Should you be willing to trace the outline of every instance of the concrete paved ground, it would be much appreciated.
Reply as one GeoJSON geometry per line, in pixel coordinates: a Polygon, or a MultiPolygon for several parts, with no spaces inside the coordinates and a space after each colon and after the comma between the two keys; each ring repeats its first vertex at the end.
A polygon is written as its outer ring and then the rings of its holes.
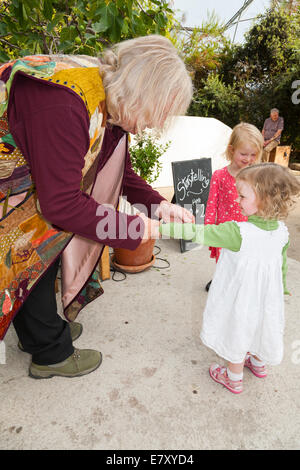
{"type": "MultiPolygon", "coordinates": [[[[157,244],[163,249],[158,256],[170,261],[170,267],[162,270],[154,268],[137,275],[128,275],[124,282],[104,281],[105,294],[82,312],[78,319],[84,326],[83,334],[75,343],[78,348],[97,348],[103,352],[103,365],[92,374],[76,379],[56,378],[37,381],[28,377],[29,355],[18,350],[16,333],[11,327],[6,337],[7,363],[0,366],[0,449],[161,449],[300,449],[300,317],[299,313],[300,293],[299,220],[297,215],[292,223],[293,251],[289,258],[288,285],[293,295],[286,298],[285,356],[282,365],[270,368],[267,379],[257,379],[246,369],[244,376],[244,393],[236,396],[211,380],[208,373],[208,366],[218,359],[214,352],[203,346],[198,337],[206,298],[204,287],[213,274],[216,264],[209,259],[207,247],[181,254],[178,241],[160,240],[157,244]]],[[[155,265],[163,265],[158,259],[155,265]]]]}
{"type": "Polygon", "coordinates": [[[288,253],[289,257],[293,258],[300,262],[300,200],[299,200],[292,211],[289,215],[286,221],[286,224],[289,230],[290,238],[290,245],[288,253]]]}

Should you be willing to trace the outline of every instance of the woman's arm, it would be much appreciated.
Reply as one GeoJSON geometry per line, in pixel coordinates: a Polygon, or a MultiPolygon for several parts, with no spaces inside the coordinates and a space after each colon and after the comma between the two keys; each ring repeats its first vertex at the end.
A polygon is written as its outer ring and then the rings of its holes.
{"type": "MultiPolygon", "coordinates": [[[[9,110],[9,123],[12,134],[17,144],[29,164],[43,216],[54,225],[65,231],[77,234],[81,236],[113,247],[136,248],[141,241],[141,237],[130,239],[128,228],[132,219],[137,217],[119,213],[111,208],[100,211],[101,207],[92,197],[81,191],[80,186],[85,156],[89,147],[89,119],[82,101],[70,91],[48,85],[27,77],[22,76],[16,78],[21,81],[12,89],[9,110]],[[111,222],[113,230],[109,231],[102,237],[97,234],[97,225],[104,219],[111,222]]],[[[139,217],[139,221],[143,234],[144,223],[139,217]]]]}

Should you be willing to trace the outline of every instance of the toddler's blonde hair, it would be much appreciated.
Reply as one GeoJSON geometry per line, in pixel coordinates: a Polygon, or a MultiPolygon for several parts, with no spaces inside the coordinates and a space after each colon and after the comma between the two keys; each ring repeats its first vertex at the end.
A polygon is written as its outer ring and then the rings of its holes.
{"type": "Polygon", "coordinates": [[[296,201],[296,198],[300,196],[300,182],[287,167],[284,167],[275,163],[262,163],[243,168],[236,176],[237,186],[239,181],[245,181],[252,187],[256,195],[257,199],[258,210],[257,214],[265,219],[285,219],[296,201]]]}
{"type": "Polygon", "coordinates": [[[264,139],[260,131],[253,125],[245,122],[241,122],[233,128],[228,145],[226,149],[226,159],[232,162],[233,157],[233,153],[229,147],[232,146],[235,150],[241,144],[245,142],[250,143],[257,149],[257,153],[256,157],[255,162],[259,162],[261,159],[263,148],[264,139]]]}
{"type": "Polygon", "coordinates": [[[166,116],[174,116],[186,113],[193,94],[192,81],[183,61],[179,56],[177,51],[169,39],[159,35],[150,35],[124,41],[105,51],[99,65],[106,94],[106,100],[111,123],[118,125],[126,123],[133,116],[137,116],[137,129],[141,132],[150,121],[153,127],[160,129],[166,116]]]}

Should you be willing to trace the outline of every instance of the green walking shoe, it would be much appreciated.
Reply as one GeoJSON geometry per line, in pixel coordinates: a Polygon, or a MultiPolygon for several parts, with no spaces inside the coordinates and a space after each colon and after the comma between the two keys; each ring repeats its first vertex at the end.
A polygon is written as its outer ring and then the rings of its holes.
{"type": "MultiPolygon", "coordinates": [[[[73,342],[81,336],[83,329],[83,325],[77,322],[70,322],[69,324],[71,337],[72,341],[73,342]]],[[[18,343],[18,347],[22,352],[26,352],[23,347],[20,341],[18,343]]]]}
{"type": "Polygon", "coordinates": [[[90,373],[97,369],[101,365],[102,359],[102,355],[99,351],[83,349],[81,350],[75,348],[74,353],[65,360],[59,363],[50,365],[39,365],[32,363],[29,368],[29,377],[36,379],[47,379],[56,376],[67,377],[69,378],[82,376],[90,373]]]}

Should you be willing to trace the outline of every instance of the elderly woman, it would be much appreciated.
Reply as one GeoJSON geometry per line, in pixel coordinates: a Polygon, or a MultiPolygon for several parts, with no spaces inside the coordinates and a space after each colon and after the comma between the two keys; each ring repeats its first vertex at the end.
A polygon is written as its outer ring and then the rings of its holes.
{"type": "Polygon", "coordinates": [[[126,41],[105,52],[100,60],[86,56],[32,56],[4,64],[0,69],[1,88],[0,111],[0,251],[0,340],[4,337],[12,320],[19,339],[19,348],[33,355],[28,375],[35,378],[49,378],[56,375],[72,377],[90,373],[101,364],[101,352],[75,349],[72,343],[81,334],[82,326],[74,321],[80,310],[103,292],[95,271],[104,245],[134,249],[149,238],[158,236],[159,218],[168,221],[172,211],[174,220],[180,222],[192,222],[192,214],[167,202],[132,170],[128,148],[128,132],[135,133],[148,127],[162,129],[167,118],[185,113],[192,96],[191,80],[182,61],[170,41],[163,36],[155,35],[126,41]],[[116,211],[120,194],[126,196],[129,202],[143,204],[147,213],[131,216],[116,211]],[[62,272],[62,301],[67,322],[58,315],[54,285],[60,259],[62,272]]]}

